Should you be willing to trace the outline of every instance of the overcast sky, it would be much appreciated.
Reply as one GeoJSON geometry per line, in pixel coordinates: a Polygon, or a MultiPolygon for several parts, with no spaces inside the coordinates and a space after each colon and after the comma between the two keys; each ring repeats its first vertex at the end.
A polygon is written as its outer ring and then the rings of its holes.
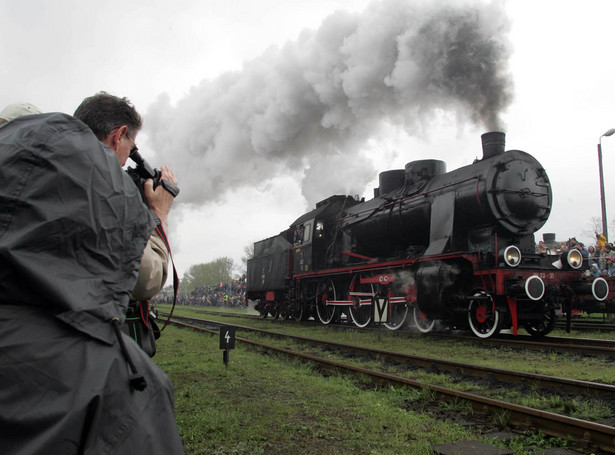
{"type": "MultiPolygon", "coordinates": [[[[156,168],[165,163],[174,169],[182,189],[171,214],[169,235],[180,278],[190,266],[228,255],[239,265],[246,245],[278,233],[319,200],[333,194],[349,193],[371,198],[379,172],[399,168],[416,159],[434,158],[444,160],[451,171],[481,156],[480,134],[497,127],[507,133],[507,149],[521,149],[535,156],[545,168],[553,186],[553,207],[550,219],[537,235],[552,231],[562,240],[588,231],[591,218],[600,216],[597,146],[600,135],[615,125],[615,58],[612,24],[615,17],[615,1],[518,0],[506,2],[462,1],[440,2],[409,0],[340,0],[178,1],[0,0],[0,44],[2,51],[0,106],[26,100],[46,111],[73,112],[83,98],[102,90],[129,98],[143,115],[146,123],[137,141],[144,157],[156,168]],[[434,57],[453,46],[461,55],[444,62],[434,57]],[[465,78],[445,77],[455,65],[462,65],[465,78]]],[[[615,138],[602,137],[608,220],[615,220],[615,138]]],[[[615,238],[615,223],[610,223],[611,238],[615,238]]]]}

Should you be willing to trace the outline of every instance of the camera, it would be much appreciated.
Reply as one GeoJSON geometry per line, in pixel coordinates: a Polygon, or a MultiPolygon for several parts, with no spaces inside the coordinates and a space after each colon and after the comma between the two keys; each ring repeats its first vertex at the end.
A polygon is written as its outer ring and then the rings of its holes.
{"type": "Polygon", "coordinates": [[[139,189],[144,202],[149,208],[149,203],[145,195],[144,188],[145,181],[152,178],[154,190],[160,185],[167,191],[175,197],[179,194],[180,191],[178,186],[165,179],[161,179],[161,174],[160,170],[153,168],[140,154],[136,149],[130,153],[129,157],[136,165],[136,167],[129,167],[125,170],[132,179],[139,189]]]}

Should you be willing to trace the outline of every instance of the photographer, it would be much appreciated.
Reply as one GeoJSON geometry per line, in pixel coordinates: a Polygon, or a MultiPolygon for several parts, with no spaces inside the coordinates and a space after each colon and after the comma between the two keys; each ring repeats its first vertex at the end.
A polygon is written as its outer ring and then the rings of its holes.
{"type": "MultiPolygon", "coordinates": [[[[91,127],[69,115],[58,113],[31,115],[15,119],[0,128],[0,317],[3,329],[0,333],[0,434],[3,454],[135,454],[183,454],[183,449],[173,412],[173,388],[168,378],[135,343],[120,330],[131,296],[137,292],[137,279],[144,281],[152,293],[159,285],[157,276],[162,276],[163,251],[157,251],[154,231],[158,223],[164,227],[173,198],[160,193],[166,189],[146,183],[144,190],[152,208],[147,208],[137,187],[121,166],[123,156],[129,153],[141,124],[140,117],[126,99],[114,98],[112,104],[104,93],[91,127]],[[99,127],[108,133],[102,138],[92,133],[99,127]],[[146,254],[154,258],[146,268],[146,254]]],[[[176,180],[167,168],[163,176],[174,184],[176,180]]]]}
{"type": "MultiPolygon", "coordinates": [[[[135,142],[142,125],[141,117],[125,98],[119,98],[101,91],[93,96],[86,98],[75,111],[74,117],[85,123],[100,141],[111,149],[116,155],[121,166],[125,165],[131,153],[138,150],[135,142]]],[[[158,294],[166,282],[169,258],[169,254],[166,246],[158,231],[154,230],[144,251],[138,278],[132,297],[136,301],[148,300],[158,294]]],[[[151,209],[157,217],[157,222],[163,228],[163,232],[167,231],[167,219],[174,197],[161,184],[154,190],[152,179],[147,179],[144,185],[144,192],[151,209]]],[[[163,165],[161,169],[161,180],[169,181],[176,186],[177,182],[171,169],[163,165]]]]}
{"type": "Polygon", "coordinates": [[[140,164],[147,178],[141,177],[135,169],[129,168],[128,172],[140,189],[143,198],[154,214],[157,224],[145,248],[141,262],[137,283],[133,289],[125,321],[122,327],[123,331],[137,342],[142,349],[152,358],[156,352],[156,339],[160,333],[153,317],[150,317],[149,300],[159,293],[166,281],[169,261],[169,248],[166,239],[167,217],[173,201],[179,190],[172,170],[166,166],[162,166],[158,176],[140,155],[136,144],[137,136],[142,126],[142,119],[138,113],[125,98],[119,98],[101,91],[93,96],[86,98],[75,111],[74,116],[88,125],[97,138],[115,153],[121,166],[124,166],[129,158],[140,164]],[[154,188],[154,177],[159,184],[154,188]]]}

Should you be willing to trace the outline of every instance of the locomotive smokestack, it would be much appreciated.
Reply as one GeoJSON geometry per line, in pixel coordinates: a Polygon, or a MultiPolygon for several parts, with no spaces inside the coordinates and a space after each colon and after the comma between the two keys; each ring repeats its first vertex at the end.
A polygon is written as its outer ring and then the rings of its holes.
{"type": "Polygon", "coordinates": [[[505,133],[501,132],[489,132],[485,133],[481,136],[483,152],[483,159],[492,157],[498,154],[504,153],[505,149],[505,133]]]}

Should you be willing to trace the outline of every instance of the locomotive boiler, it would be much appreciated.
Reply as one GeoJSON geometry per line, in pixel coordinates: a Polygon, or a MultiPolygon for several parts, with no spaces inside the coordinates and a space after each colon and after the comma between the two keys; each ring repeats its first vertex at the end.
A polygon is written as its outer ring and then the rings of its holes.
{"type": "Polygon", "coordinates": [[[301,216],[279,235],[255,243],[253,258],[248,261],[247,298],[258,302],[257,307],[262,314],[305,319],[312,316],[326,324],[345,318],[360,327],[380,323],[391,329],[404,327],[410,314],[419,331],[429,332],[438,320],[451,328],[468,329],[483,339],[493,335],[503,328],[511,328],[515,334],[521,326],[533,335],[544,335],[553,329],[557,310],[569,308],[576,302],[605,300],[610,289],[605,279],[588,277],[582,270],[582,257],[579,251],[571,250],[561,257],[535,253],[534,233],[548,220],[552,204],[552,191],[546,171],[532,155],[518,150],[505,151],[505,134],[500,132],[482,134],[483,157],[469,165],[447,173],[444,161],[424,160],[410,162],[402,169],[382,172],[373,199],[366,201],[338,194],[316,204],[315,209],[301,216]]]}

